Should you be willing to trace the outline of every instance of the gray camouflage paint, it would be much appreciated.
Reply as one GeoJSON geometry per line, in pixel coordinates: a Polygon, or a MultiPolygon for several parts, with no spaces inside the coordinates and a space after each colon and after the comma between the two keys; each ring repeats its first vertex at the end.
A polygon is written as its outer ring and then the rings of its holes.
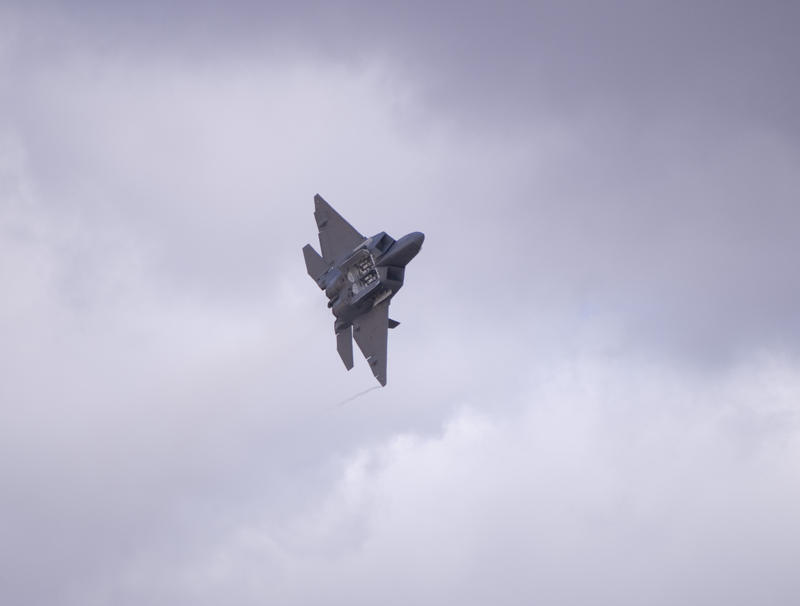
{"type": "Polygon", "coordinates": [[[314,214],[318,228],[322,257],[308,244],[303,249],[307,272],[328,297],[328,305],[336,319],[334,328],[337,339],[337,349],[347,371],[353,367],[352,340],[355,339],[380,385],[385,386],[387,381],[387,348],[388,330],[400,324],[388,317],[390,301],[403,286],[406,266],[420,251],[424,238],[422,232],[413,232],[395,241],[385,231],[368,238],[364,237],[317,193],[314,214]]]}

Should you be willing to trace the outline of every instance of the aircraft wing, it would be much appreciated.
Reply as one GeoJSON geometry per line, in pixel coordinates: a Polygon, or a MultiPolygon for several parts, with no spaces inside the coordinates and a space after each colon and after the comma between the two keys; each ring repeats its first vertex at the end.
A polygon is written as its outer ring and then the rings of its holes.
{"type": "Polygon", "coordinates": [[[374,375],[381,385],[385,386],[387,378],[387,342],[389,323],[388,315],[389,301],[384,301],[353,321],[353,337],[370,365],[374,375]]]}
{"type": "Polygon", "coordinates": [[[334,262],[363,242],[365,238],[328,204],[318,193],[315,197],[315,217],[319,231],[319,238],[323,259],[329,263],[334,262]]]}

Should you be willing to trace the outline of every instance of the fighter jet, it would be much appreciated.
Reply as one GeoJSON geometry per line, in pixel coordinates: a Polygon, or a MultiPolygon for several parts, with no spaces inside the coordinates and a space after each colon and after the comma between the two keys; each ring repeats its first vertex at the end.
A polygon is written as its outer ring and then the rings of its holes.
{"type": "Polygon", "coordinates": [[[413,232],[396,241],[383,231],[367,239],[357,231],[318,194],[314,196],[315,208],[314,214],[319,231],[321,255],[308,243],[303,249],[307,272],[329,299],[328,305],[335,317],[334,327],[338,352],[348,371],[353,367],[353,337],[368,362],[376,379],[385,387],[387,380],[387,345],[388,329],[396,327],[400,323],[388,317],[389,302],[403,285],[405,267],[418,253],[424,240],[424,233],[413,232]]]}

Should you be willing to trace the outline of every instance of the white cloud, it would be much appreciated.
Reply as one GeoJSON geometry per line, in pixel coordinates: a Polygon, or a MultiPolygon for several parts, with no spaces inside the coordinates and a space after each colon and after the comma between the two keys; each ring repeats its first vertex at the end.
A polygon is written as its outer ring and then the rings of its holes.
{"type": "MultiPolygon", "coordinates": [[[[481,46],[499,51],[472,62],[458,29],[436,36],[449,14],[431,14],[431,27],[404,26],[383,45],[379,28],[327,48],[333,31],[311,44],[245,41],[220,49],[191,37],[162,37],[137,18],[123,20],[111,9],[79,22],[36,10],[15,21],[0,46],[0,68],[10,94],[0,122],[0,505],[0,598],[9,603],[219,604],[400,603],[789,603],[798,542],[798,447],[797,281],[792,273],[798,159],[791,137],[740,108],[706,124],[707,106],[690,92],[677,95],[686,111],[624,89],[628,72],[595,76],[581,111],[554,111],[538,94],[580,93],[581,61],[566,60],[563,80],[529,79],[527,59],[538,47],[481,46]],[[424,230],[428,239],[392,309],[403,325],[391,335],[390,386],[337,408],[336,403],[374,383],[365,363],[345,374],[335,353],[329,311],[303,269],[300,247],[315,238],[310,198],[318,190],[365,232],[424,230]],[[425,34],[419,46],[400,44],[411,29],[425,34]],[[423,62],[432,39],[446,51],[423,62]]],[[[663,88],[682,83],[677,70],[663,88]]]]}
{"type": "MultiPolygon", "coordinates": [[[[190,594],[200,603],[212,603],[223,595],[246,604],[262,600],[304,604],[521,603],[576,604],[772,603],[790,605],[798,587],[792,564],[800,553],[800,474],[795,463],[800,455],[800,371],[796,361],[766,356],[712,378],[631,360],[586,359],[553,369],[550,380],[529,389],[519,412],[499,416],[465,408],[448,422],[439,437],[399,434],[375,446],[358,448],[342,464],[340,478],[320,503],[283,519],[259,518],[237,521],[216,545],[208,545],[161,575],[172,600],[190,594]]],[[[151,590],[145,582],[128,588],[137,599],[152,602],[151,590]]]]}

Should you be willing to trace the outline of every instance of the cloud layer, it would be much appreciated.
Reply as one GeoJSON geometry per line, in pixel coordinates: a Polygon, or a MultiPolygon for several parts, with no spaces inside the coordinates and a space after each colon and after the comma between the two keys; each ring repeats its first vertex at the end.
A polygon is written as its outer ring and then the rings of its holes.
{"type": "Polygon", "coordinates": [[[126,7],[86,2],[67,11],[48,3],[0,10],[0,78],[4,83],[0,129],[0,496],[0,596],[7,603],[146,604],[603,603],[790,604],[799,589],[792,573],[800,539],[798,316],[800,289],[796,269],[799,182],[794,8],[619,3],[610,8],[463,4],[392,8],[353,3],[285,9],[248,3],[126,7]],[[345,374],[334,351],[331,316],[303,270],[300,246],[315,239],[311,200],[319,191],[364,233],[425,231],[426,241],[391,309],[403,325],[390,336],[389,388],[337,405],[373,383],[365,363],[345,374]]]}

